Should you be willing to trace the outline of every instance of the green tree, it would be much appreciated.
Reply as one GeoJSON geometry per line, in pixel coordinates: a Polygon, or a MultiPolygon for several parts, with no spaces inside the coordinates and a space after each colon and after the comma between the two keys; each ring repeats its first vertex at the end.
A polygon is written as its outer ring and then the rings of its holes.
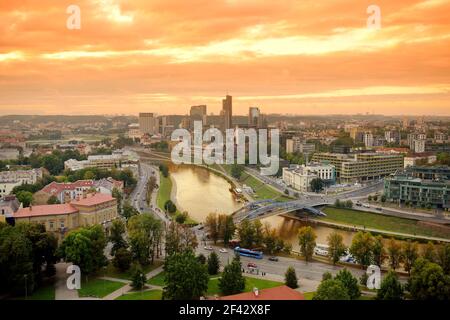
{"type": "Polygon", "coordinates": [[[385,259],[386,252],[385,251],[383,241],[383,236],[379,235],[375,237],[374,238],[372,249],[373,259],[373,263],[381,267],[385,259]]]}
{"type": "Polygon", "coordinates": [[[125,202],[123,205],[122,211],[122,215],[127,221],[132,217],[138,215],[139,213],[131,204],[129,201],[125,201],[125,202]]]}
{"type": "Polygon", "coordinates": [[[165,178],[167,178],[169,175],[169,170],[167,166],[163,164],[160,164],[159,167],[160,172],[162,173],[165,178]]]}
{"type": "Polygon", "coordinates": [[[133,266],[133,269],[131,273],[131,286],[136,290],[140,290],[144,288],[146,284],[147,279],[145,275],[141,266],[137,264],[138,265],[133,266]]]}
{"type": "Polygon", "coordinates": [[[238,234],[240,242],[240,245],[245,248],[250,248],[252,247],[255,240],[255,230],[253,225],[249,220],[245,219],[240,224],[238,228],[238,234]]]}
{"type": "Polygon", "coordinates": [[[184,224],[186,221],[188,217],[188,214],[185,210],[185,212],[177,214],[175,218],[175,221],[180,224],[184,224]]]}
{"type": "Polygon", "coordinates": [[[166,286],[164,287],[163,296],[164,299],[179,300],[191,300],[198,299],[202,296],[204,296],[207,290],[209,278],[206,266],[200,263],[192,251],[188,250],[179,253],[175,253],[167,257],[164,267],[165,275],[165,280],[166,286]]]}
{"type": "Polygon", "coordinates": [[[369,233],[359,231],[353,238],[351,246],[349,250],[356,260],[359,263],[363,266],[367,266],[371,264],[373,260],[374,237],[369,233]]]}
{"type": "Polygon", "coordinates": [[[358,279],[353,276],[350,271],[349,271],[345,268],[340,271],[339,271],[335,277],[335,281],[336,280],[340,281],[343,284],[347,291],[349,298],[353,300],[358,299],[361,295],[361,294],[358,283],[358,279]]]}
{"type": "Polygon", "coordinates": [[[312,258],[316,244],[316,241],[315,241],[317,237],[313,229],[309,226],[299,228],[298,237],[300,249],[300,252],[307,262],[308,261],[312,258]]]}
{"type": "Polygon", "coordinates": [[[10,292],[20,294],[24,294],[25,288],[25,280],[26,278],[27,289],[30,293],[34,289],[35,283],[33,268],[33,260],[32,244],[30,240],[17,228],[9,226],[5,226],[0,229],[0,292],[10,292]]]}
{"type": "Polygon", "coordinates": [[[118,269],[123,272],[128,270],[130,267],[132,260],[132,253],[125,248],[123,247],[119,247],[115,253],[113,260],[113,265],[118,269]]]}
{"type": "Polygon", "coordinates": [[[159,251],[158,249],[160,244],[161,244],[163,227],[160,220],[156,218],[152,215],[147,213],[142,214],[131,217],[127,226],[130,245],[133,256],[141,265],[146,265],[154,262],[155,256],[157,256],[159,251]]]}
{"type": "Polygon", "coordinates": [[[21,203],[22,203],[23,207],[29,207],[33,200],[33,195],[31,192],[25,191],[19,191],[16,196],[18,201],[21,203]]]}
{"type": "Polygon", "coordinates": [[[228,245],[229,241],[232,240],[236,230],[236,227],[233,220],[233,217],[228,215],[219,215],[219,221],[223,221],[224,222],[220,224],[220,235],[225,245],[228,245]]]}
{"type": "Polygon", "coordinates": [[[329,280],[322,281],[317,290],[312,300],[349,300],[350,298],[345,287],[344,286],[341,281],[333,279],[327,279],[329,280]]]}
{"type": "Polygon", "coordinates": [[[450,276],[445,274],[440,266],[423,258],[420,258],[416,260],[413,268],[412,268],[408,286],[413,299],[418,300],[446,300],[450,299],[450,276]]]}
{"type": "Polygon", "coordinates": [[[410,240],[406,240],[408,241],[403,242],[402,249],[402,251],[404,259],[404,269],[410,274],[412,268],[416,260],[418,259],[419,255],[419,251],[417,242],[413,242],[410,240]]]}
{"type": "Polygon", "coordinates": [[[209,236],[214,242],[214,244],[216,244],[219,238],[219,227],[218,218],[216,213],[211,213],[206,217],[204,225],[208,232],[209,236]]]}
{"type": "Polygon", "coordinates": [[[122,220],[118,219],[117,219],[113,221],[110,229],[110,233],[109,240],[113,245],[111,249],[111,255],[115,255],[116,251],[120,249],[121,248],[125,248],[129,247],[125,239],[125,232],[126,230],[125,225],[122,220]]]}
{"type": "Polygon", "coordinates": [[[240,293],[244,291],[245,287],[245,279],[242,274],[242,268],[239,257],[235,256],[232,262],[224,267],[223,271],[222,276],[219,280],[219,286],[220,292],[224,295],[230,295],[240,293]]]}
{"type": "Polygon", "coordinates": [[[104,255],[104,250],[106,246],[106,238],[101,226],[99,225],[94,225],[94,226],[82,228],[69,232],[61,244],[58,250],[60,256],[68,262],[78,265],[84,274],[90,274],[105,266],[107,261],[104,255]]]}
{"type": "Polygon", "coordinates": [[[231,167],[231,173],[232,177],[236,179],[240,179],[242,174],[244,170],[243,166],[238,164],[233,164],[231,167]]]}
{"type": "Polygon", "coordinates": [[[422,253],[422,257],[426,259],[430,262],[435,262],[436,258],[436,249],[433,243],[430,240],[423,248],[422,253]]]}
{"type": "Polygon", "coordinates": [[[259,248],[260,247],[262,246],[264,239],[264,235],[263,226],[260,220],[255,220],[253,221],[254,237],[254,245],[259,248]]]}
{"type": "Polygon", "coordinates": [[[382,281],[380,288],[377,292],[377,300],[402,300],[404,291],[403,287],[398,279],[398,276],[396,272],[391,269],[382,281]]]}
{"type": "Polygon", "coordinates": [[[290,287],[290,288],[294,289],[298,288],[298,280],[297,278],[295,269],[291,266],[289,266],[285,274],[285,282],[286,286],[290,287]]]}
{"type": "Polygon", "coordinates": [[[169,200],[166,201],[164,205],[164,209],[165,211],[170,213],[172,214],[176,212],[177,211],[177,207],[176,206],[173,202],[173,201],[169,199],[169,200]]]}
{"type": "Polygon", "coordinates": [[[319,178],[313,178],[310,183],[311,191],[314,192],[318,193],[323,190],[324,186],[325,185],[323,180],[319,178]]]}
{"type": "Polygon", "coordinates": [[[49,197],[47,201],[47,204],[51,205],[56,204],[60,204],[60,202],[56,196],[54,195],[53,195],[49,197]]]}
{"type": "Polygon", "coordinates": [[[322,277],[322,281],[329,280],[329,279],[333,279],[333,275],[329,272],[328,271],[324,273],[323,273],[322,277]]]}
{"type": "Polygon", "coordinates": [[[402,248],[401,244],[393,238],[391,238],[388,245],[387,250],[389,258],[389,263],[391,268],[395,271],[399,266],[402,261],[403,261],[402,248]]]}
{"type": "Polygon", "coordinates": [[[450,274],[450,244],[440,245],[437,251],[437,261],[442,268],[445,274],[450,274]]]}
{"type": "Polygon", "coordinates": [[[207,260],[208,273],[211,275],[216,275],[219,273],[220,263],[218,255],[214,252],[212,252],[209,256],[207,260]]]}
{"type": "Polygon", "coordinates": [[[343,238],[341,234],[340,235],[337,231],[333,231],[333,232],[329,234],[327,238],[327,242],[329,247],[329,257],[333,264],[334,265],[339,261],[340,257],[342,257],[345,253],[347,248],[346,247],[343,242],[343,238]]]}
{"type": "Polygon", "coordinates": [[[197,257],[197,258],[202,265],[205,265],[207,261],[207,259],[203,254],[199,254],[197,257]]]}
{"type": "Polygon", "coordinates": [[[117,201],[117,211],[119,215],[122,215],[122,202],[123,198],[122,194],[118,188],[114,187],[112,191],[112,197],[114,197],[117,201]]]}

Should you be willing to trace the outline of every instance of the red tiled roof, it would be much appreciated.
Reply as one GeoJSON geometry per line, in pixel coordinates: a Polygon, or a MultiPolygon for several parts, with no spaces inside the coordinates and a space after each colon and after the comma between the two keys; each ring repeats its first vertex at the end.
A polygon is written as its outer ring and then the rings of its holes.
{"type": "Polygon", "coordinates": [[[45,192],[49,194],[58,194],[62,192],[63,191],[74,190],[78,187],[89,187],[93,186],[93,181],[91,180],[80,180],[73,183],[62,183],[52,182],[44,187],[41,191],[45,192]]]}
{"type": "Polygon", "coordinates": [[[31,206],[33,207],[19,209],[15,214],[14,212],[14,218],[21,218],[39,216],[58,215],[69,214],[78,212],[78,210],[70,204],[55,204],[53,205],[45,205],[31,206]]]}
{"type": "Polygon", "coordinates": [[[75,205],[86,206],[91,206],[101,204],[106,202],[115,200],[115,198],[110,195],[106,194],[96,193],[97,194],[90,195],[88,194],[86,198],[80,198],[82,199],[72,201],[71,204],[75,205]]]}
{"type": "Polygon", "coordinates": [[[284,285],[282,286],[259,290],[258,296],[253,292],[249,292],[233,295],[221,297],[220,300],[304,300],[303,294],[284,285]]]}

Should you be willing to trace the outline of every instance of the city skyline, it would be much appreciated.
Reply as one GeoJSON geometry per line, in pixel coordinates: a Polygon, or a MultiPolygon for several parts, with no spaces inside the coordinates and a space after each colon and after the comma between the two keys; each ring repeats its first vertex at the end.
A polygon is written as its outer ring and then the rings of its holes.
{"type": "Polygon", "coordinates": [[[450,115],[450,49],[449,24],[446,14],[450,8],[448,1],[428,0],[379,1],[382,25],[381,30],[368,30],[367,25],[367,3],[339,0],[311,5],[310,1],[286,1],[262,4],[258,1],[211,1],[199,0],[182,3],[178,1],[122,1],[118,0],[98,1],[79,0],[74,2],[81,9],[81,30],[68,30],[66,26],[68,4],[50,0],[34,3],[23,1],[0,4],[0,114],[136,114],[147,111],[162,114],[185,114],[192,105],[208,105],[208,111],[218,115],[222,107],[221,100],[227,93],[233,96],[233,114],[245,115],[249,107],[259,106],[266,113],[317,115],[371,113],[390,115],[450,115]]]}

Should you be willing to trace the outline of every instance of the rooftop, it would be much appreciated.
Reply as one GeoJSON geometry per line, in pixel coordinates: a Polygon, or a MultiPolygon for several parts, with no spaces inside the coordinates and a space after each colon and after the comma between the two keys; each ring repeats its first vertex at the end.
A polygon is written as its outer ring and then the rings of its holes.
{"type": "Polygon", "coordinates": [[[89,195],[89,193],[86,198],[82,198],[78,200],[73,201],[70,203],[74,205],[87,206],[92,206],[104,203],[109,201],[113,201],[116,199],[110,195],[106,194],[96,193],[97,194],[93,194],[89,195]]]}
{"type": "Polygon", "coordinates": [[[26,208],[19,209],[15,214],[14,212],[14,218],[20,218],[38,216],[58,215],[75,213],[79,211],[70,204],[56,204],[52,205],[45,205],[33,206],[26,208]]]}

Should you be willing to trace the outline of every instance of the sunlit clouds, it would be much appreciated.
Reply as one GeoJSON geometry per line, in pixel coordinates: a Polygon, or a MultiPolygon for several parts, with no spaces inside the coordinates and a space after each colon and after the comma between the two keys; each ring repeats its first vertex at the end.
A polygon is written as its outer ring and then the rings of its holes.
{"type": "Polygon", "coordinates": [[[144,111],[166,114],[172,113],[185,114],[191,104],[208,104],[209,112],[219,112],[221,99],[227,92],[234,96],[235,113],[245,114],[250,106],[257,105],[265,112],[310,114],[345,113],[423,114],[450,115],[450,51],[449,0],[352,1],[344,0],[315,1],[197,0],[187,1],[165,0],[80,0],[66,1],[52,0],[32,1],[18,0],[0,2],[0,113],[81,114],[108,113],[133,114],[144,111]],[[82,30],[67,30],[66,25],[66,9],[72,3],[81,8],[82,30]],[[367,6],[375,3],[381,8],[382,30],[366,29],[367,6]]]}

